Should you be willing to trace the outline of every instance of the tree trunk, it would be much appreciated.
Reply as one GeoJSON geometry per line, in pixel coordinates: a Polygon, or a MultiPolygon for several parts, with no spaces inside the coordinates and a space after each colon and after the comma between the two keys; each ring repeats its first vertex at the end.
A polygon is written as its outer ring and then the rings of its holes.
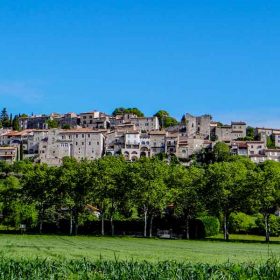
{"type": "Polygon", "coordinates": [[[72,235],[73,233],[73,222],[72,211],[71,209],[70,216],[70,222],[69,235],[72,235]]]}
{"type": "Polygon", "coordinates": [[[104,215],[102,212],[101,219],[101,235],[104,236],[105,235],[104,222],[104,215]]]}
{"type": "Polygon", "coordinates": [[[78,225],[79,227],[78,218],[78,214],[77,210],[75,210],[74,215],[74,234],[77,235],[78,233],[78,225]]]}
{"type": "Polygon", "coordinates": [[[267,214],[264,214],[265,228],[265,232],[266,238],[265,236],[265,241],[268,242],[270,241],[270,236],[269,221],[269,214],[265,213],[267,214]]]}
{"type": "Polygon", "coordinates": [[[147,237],[147,211],[145,208],[144,213],[144,237],[147,237]]]}
{"type": "Polygon", "coordinates": [[[150,223],[149,234],[150,239],[152,237],[152,233],[153,221],[153,215],[151,215],[150,219],[150,223]]]}
{"type": "Polygon", "coordinates": [[[190,239],[190,235],[189,230],[190,232],[189,221],[189,217],[187,217],[186,220],[186,239],[189,240],[190,239]]]}
{"type": "Polygon", "coordinates": [[[39,225],[39,233],[42,234],[43,226],[43,221],[41,217],[39,225]]]}
{"type": "Polygon", "coordinates": [[[39,216],[39,233],[42,234],[43,228],[43,220],[44,214],[45,210],[44,212],[44,208],[42,205],[42,207],[39,213],[40,213],[39,216]]]}
{"type": "Polygon", "coordinates": [[[114,236],[114,227],[113,216],[110,217],[111,229],[111,235],[114,236]]]}
{"type": "Polygon", "coordinates": [[[228,241],[229,240],[229,236],[227,224],[227,216],[228,215],[224,214],[224,223],[223,227],[224,235],[224,240],[228,241]]]}

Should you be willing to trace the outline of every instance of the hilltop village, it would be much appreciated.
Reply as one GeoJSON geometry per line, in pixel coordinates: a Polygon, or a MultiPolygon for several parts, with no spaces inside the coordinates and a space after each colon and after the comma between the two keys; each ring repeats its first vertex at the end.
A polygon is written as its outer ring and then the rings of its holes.
{"type": "Polygon", "coordinates": [[[252,127],[247,126],[245,121],[233,121],[228,126],[213,120],[211,115],[194,116],[188,113],[183,116],[180,122],[172,122],[168,125],[164,118],[171,118],[163,113],[148,117],[132,112],[121,111],[110,115],[97,111],[77,113],[22,116],[17,117],[18,126],[17,130],[7,127],[0,129],[0,160],[11,162],[28,158],[39,163],[45,163],[52,166],[60,166],[64,157],[73,157],[79,160],[85,159],[92,160],[99,158],[105,155],[123,155],[127,161],[134,161],[142,157],[152,157],[163,153],[168,158],[174,156],[184,164],[188,165],[196,154],[206,151],[212,150],[216,143],[223,142],[227,144],[233,154],[249,157],[253,162],[258,163],[268,160],[280,161],[280,129],[252,127]]]}

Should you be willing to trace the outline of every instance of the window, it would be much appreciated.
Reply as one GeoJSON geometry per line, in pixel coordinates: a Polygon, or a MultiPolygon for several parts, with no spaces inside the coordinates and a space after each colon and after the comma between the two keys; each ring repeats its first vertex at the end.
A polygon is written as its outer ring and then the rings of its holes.
{"type": "Polygon", "coordinates": [[[99,145],[99,142],[97,142],[97,145],[99,145]]]}
{"type": "Polygon", "coordinates": [[[84,134],[82,134],[82,138],[84,138],[84,134]]]}
{"type": "Polygon", "coordinates": [[[84,142],[82,142],[82,145],[84,145],[84,142]]]}
{"type": "Polygon", "coordinates": [[[90,138],[90,134],[88,134],[88,138],[90,138]]]}
{"type": "Polygon", "coordinates": [[[91,142],[88,142],[89,147],[91,144],[91,142]]]}
{"type": "Polygon", "coordinates": [[[78,144],[78,142],[76,142],[76,147],[78,144]]]}

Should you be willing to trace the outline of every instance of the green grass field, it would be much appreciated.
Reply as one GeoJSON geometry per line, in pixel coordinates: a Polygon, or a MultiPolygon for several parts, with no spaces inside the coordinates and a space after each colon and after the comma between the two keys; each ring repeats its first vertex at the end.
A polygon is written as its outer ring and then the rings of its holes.
{"type": "Polygon", "coordinates": [[[100,258],[100,255],[104,259],[114,259],[115,257],[120,260],[159,261],[169,260],[199,262],[206,263],[222,263],[228,261],[235,262],[264,261],[271,256],[280,257],[280,244],[271,244],[269,245],[262,243],[224,242],[220,241],[199,241],[146,239],[123,237],[94,237],[80,236],[74,237],[54,235],[22,235],[0,234],[0,251],[3,256],[13,258],[35,258],[64,259],[68,260],[72,259],[85,258],[92,260],[100,258]]]}

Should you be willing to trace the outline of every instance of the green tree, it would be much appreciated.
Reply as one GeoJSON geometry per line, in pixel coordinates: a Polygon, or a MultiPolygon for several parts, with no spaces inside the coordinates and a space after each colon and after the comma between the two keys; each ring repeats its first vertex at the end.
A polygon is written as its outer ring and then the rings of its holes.
{"type": "Polygon", "coordinates": [[[203,199],[201,198],[201,194],[204,187],[205,181],[205,174],[204,169],[193,166],[187,169],[181,166],[176,166],[171,173],[171,184],[175,192],[175,212],[180,216],[184,218],[186,222],[186,238],[189,239],[190,237],[189,233],[190,227],[190,221],[195,218],[198,213],[203,211],[204,207],[203,199]]]}
{"type": "Polygon", "coordinates": [[[81,215],[85,210],[85,207],[88,201],[88,197],[90,192],[90,187],[92,183],[91,170],[89,162],[85,160],[80,161],[79,163],[76,159],[67,157],[63,159],[63,164],[58,170],[59,192],[58,196],[62,200],[64,205],[66,209],[69,209],[70,217],[70,227],[69,231],[70,235],[73,234],[73,223],[74,225],[74,234],[78,235],[79,219],[81,215]]]}
{"type": "Polygon", "coordinates": [[[263,216],[265,228],[265,233],[266,237],[265,238],[266,242],[269,242],[270,238],[270,216],[275,212],[278,205],[280,205],[280,163],[272,161],[267,161],[261,165],[259,165],[257,170],[250,179],[250,183],[254,192],[253,194],[255,198],[255,203],[257,211],[261,213],[263,216]]]}
{"type": "Polygon", "coordinates": [[[9,128],[10,126],[10,121],[8,113],[6,108],[3,108],[1,112],[0,118],[1,120],[2,126],[5,128],[9,128]]]}
{"type": "Polygon", "coordinates": [[[222,142],[219,142],[214,146],[213,151],[213,159],[215,162],[219,162],[228,161],[231,155],[230,152],[229,146],[226,144],[222,142]]]}
{"type": "Polygon", "coordinates": [[[126,163],[122,157],[106,156],[96,161],[97,167],[93,186],[97,203],[100,210],[101,218],[101,234],[104,235],[104,221],[106,216],[108,216],[110,221],[111,227],[111,234],[114,235],[114,217],[122,202],[122,200],[125,195],[125,184],[123,178],[126,163]]]}
{"type": "Polygon", "coordinates": [[[167,111],[163,110],[159,110],[154,116],[158,117],[161,128],[166,128],[168,127],[177,125],[179,123],[175,118],[171,117],[167,111]]]}
{"type": "Polygon", "coordinates": [[[247,139],[249,139],[254,140],[255,134],[255,129],[253,127],[249,126],[246,128],[246,135],[247,139]]]}
{"type": "Polygon", "coordinates": [[[268,148],[273,148],[271,149],[275,148],[275,138],[272,134],[271,136],[267,136],[266,138],[267,142],[266,140],[267,143],[266,144],[268,148]]]}
{"type": "Polygon", "coordinates": [[[57,120],[53,119],[54,120],[49,120],[47,121],[47,125],[49,129],[54,128],[58,128],[58,124],[57,120]]]}
{"type": "Polygon", "coordinates": [[[143,213],[144,219],[144,237],[147,237],[148,219],[150,220],[149,231],[149,236],[152,237],[152,232],[153,220],[155,216],[161,214],[162,212],[167,206],[171,199],[170,195],[171,195],[167,187],[167,164],[155,158],[141,158],[140,160],[130,165],[129,174],[129,181],[132,188],[131,192],[131,196],[137,208],[143,213]]]}
{"type": "Polygon", "coordinates": [[[144,117],[144,115],[142,111],[141,111],[137,108],[129,108],[119,107],[115,109],[112,114],[113,116],[127,114],[134,114],[139,117],[144,117]]]}
{"type": "Polygon", "coordinates": [[[24,194],[26,198],[27,202],[31,203],[36,202],[36,208],[38,212],[39,228],[39,232],[42,233],[43,229],[43,224],[45,220],[45,215],[47,210],[52,207],[55,202],[55,195],[56,182],[57,176],[55,167],[49,167],[44,164],[39,165],[34,165],[34,167],[29,169],[28,171],[24,173],[23,179],[24,189],[24,194]]]}
{"type": "Polygon", "coordinates": [[[245,203],[243,202],[246,198],[244,194],[246,189],[247,177],[247,169],[245,165],[241,162],[236,161],[234,162],[221,162],[212,164],[208,166],[207,173],[207,185],[203,194],[205,198],[205,202],[208,206],[207,208],[214,214],[219,215],[221,214],[223,218],[223,225],[224,239],[227,240],[229,239],[228,225],[228,220],[231,213],[235,211],[240,211],[245,203]]]}
{"type": "Polygon", "coordinates": [[[19,129],[19,119],[18,115],[15,115],[12,121],[12,126],[13,130],[14,130],[18,131],[19,129]]]}

